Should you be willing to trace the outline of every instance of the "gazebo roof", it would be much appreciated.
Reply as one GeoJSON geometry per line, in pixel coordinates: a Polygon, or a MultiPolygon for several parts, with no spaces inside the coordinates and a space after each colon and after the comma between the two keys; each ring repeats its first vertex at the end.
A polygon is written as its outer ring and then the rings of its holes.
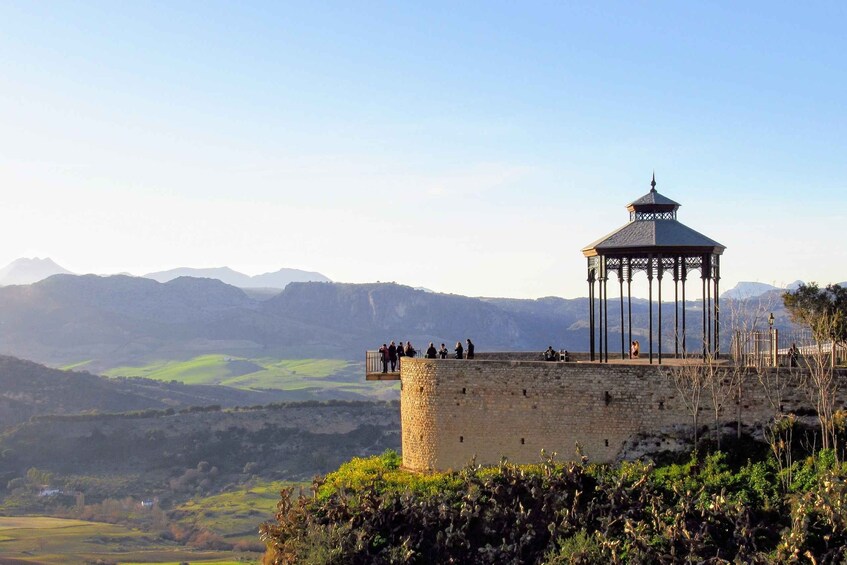
{"type": "Polygon", "coordinates": [[[648,206],[654,206],[658,205],[663,207],[668,206],[677,208],[681,205],[659,193],[653,188],[650,192],[638,199],[627,205],[627,209],[641,209],[648,206]]]}
{"type": "Polygon", "coordinates": [[[611,233],[590,244],[582,250],[584,255],[589,256],[602,254],[606,255],[618,252],[637,252],[641,251],[654,253],[663,252],[698,252],[722,254],[725,249],[723,245],[688,227],[676,220],[659,219],[655,220],[634,220],[611,233]]]}
{"type": "Polygon", "coordinates": [[[585,256],[605,255],[668,254],[722,254],[725,249],[723,245],[679,222],[676,218],[676,212],[680,204],[655,191],[656,182],[654,174],[650,192],[627,205],[631,218],[630,222],[587,246],[581,250],[585,256]]]}

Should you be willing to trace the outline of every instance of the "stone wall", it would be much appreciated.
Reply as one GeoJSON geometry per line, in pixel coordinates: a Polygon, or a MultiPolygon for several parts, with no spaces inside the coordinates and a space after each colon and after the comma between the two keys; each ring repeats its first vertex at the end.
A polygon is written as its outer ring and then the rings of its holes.
{"type": "MultiPolygon", "coordinates": [[[[473,360],[450,360],[404,359],[401,374],[401,412],[403,463],[406,468],[422,471],[462,468],[474,457],[478,463],[496,463],[503,457],[518,463],[539,462],[541,450],[558,453],[560,458],[575,458],[577,441],[584,454],[596,462],[611,462],[618,457],[626,441],[639,433],[659,435],[661,431],[691,425],[692,416],[667,373],[671,368],[646,365],[583,363],[559,363],[483,358],[473,360]]],[[[774,413],[773,406],[754,372],[744,375],[739,403],[737,395],[728,401],[722,419],[736,421],[740,407],[741,421],[750,425],[768,420],[774,413]]],[[[782,402],[785,412],[810,406],[806,392],[796,385],[784,391],[782,402]]],[[[704,391],[701,403],[700,424],[706,426],[713,422],[708,393],[704,391]]],[[[787,370],[782,368],[780,376],[788,376],[787,370]]],[[[842,397],[847,387],[841,386],[842,397]]]]}

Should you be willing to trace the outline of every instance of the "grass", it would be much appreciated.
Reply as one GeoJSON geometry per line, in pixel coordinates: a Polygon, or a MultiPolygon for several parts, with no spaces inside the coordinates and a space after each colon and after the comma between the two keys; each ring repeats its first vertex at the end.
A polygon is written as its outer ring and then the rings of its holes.
{"type": "Polygon", "coordinates": [[[68,371],[81,369],[92,362],[93,358],[88,360],[82,361],[74,363],[59,367],[60,370],[68,371]]]}
{"type": "Polygon", "coordinates": [[[299,486],[305,489],[310,486],[305,483],[277,482],[267,482],[242,487],[220,494],[194,499],[183,504],[175,509],[184,515],[178,521],[189,523],[218,533],[229,541],[244,539],[257,541],[259,524],[273,519],[282,488],[293,486],[299,486]]]}
{"type": "Polygon", "coordinates": [[[0,517],[0,555],[6,558],[51,565],[92,562],[99,560],[122,563],[170,563],[177,564],[182,562],[201,563],[220,565],[242,563],[233,552],[211,551],[192,551],[170,542],[166,542],[149,533],[119,525],[39,516],[0,517]]]}
{"type": "Polygon", "coordinates": [[[332,359],[290,359],[237,357],[223,354],[201,355],[188,360],[160,360],[141,366],[123,366],[110,369],[103,373],[107,376],[142,377],[164,381],[176,381],[188,384],[220,385],[243,389],[269,389],[291,391],[315,391],[330,390],[360,394],[370,396],[381,392],[380,388],[364,382],[361,364],[344,360],[332,359]]]}

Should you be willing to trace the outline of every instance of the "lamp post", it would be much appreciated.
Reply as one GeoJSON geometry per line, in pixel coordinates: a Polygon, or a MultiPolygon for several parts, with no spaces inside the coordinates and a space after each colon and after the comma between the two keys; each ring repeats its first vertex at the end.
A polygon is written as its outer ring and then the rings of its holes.
{"type": "Polygon", "coordinates": [[[769,328],[769,335],[771,343],[770,345],[771,351],[771,366],[776,367],[778,362],[778,341],[777,337],[778,335],[777,331],[774,326],[775,317],[771,311],[768,318],[769,328]]]}

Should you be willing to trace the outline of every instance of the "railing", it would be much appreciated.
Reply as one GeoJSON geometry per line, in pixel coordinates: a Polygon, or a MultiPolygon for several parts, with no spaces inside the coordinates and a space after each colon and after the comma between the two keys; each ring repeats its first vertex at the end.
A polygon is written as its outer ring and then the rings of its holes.
{"type": "Polygon", "coordinates": [[[390,374],[394,374],[399,373],[399,358],[394,371],[392,371],[390,362],[388,363],[385,372],[384,369],[382,359],[383,359],[382,354],[380,351],[367,350],[366,353],[366,374],[373,374],[386,372],[390,374]]]}

